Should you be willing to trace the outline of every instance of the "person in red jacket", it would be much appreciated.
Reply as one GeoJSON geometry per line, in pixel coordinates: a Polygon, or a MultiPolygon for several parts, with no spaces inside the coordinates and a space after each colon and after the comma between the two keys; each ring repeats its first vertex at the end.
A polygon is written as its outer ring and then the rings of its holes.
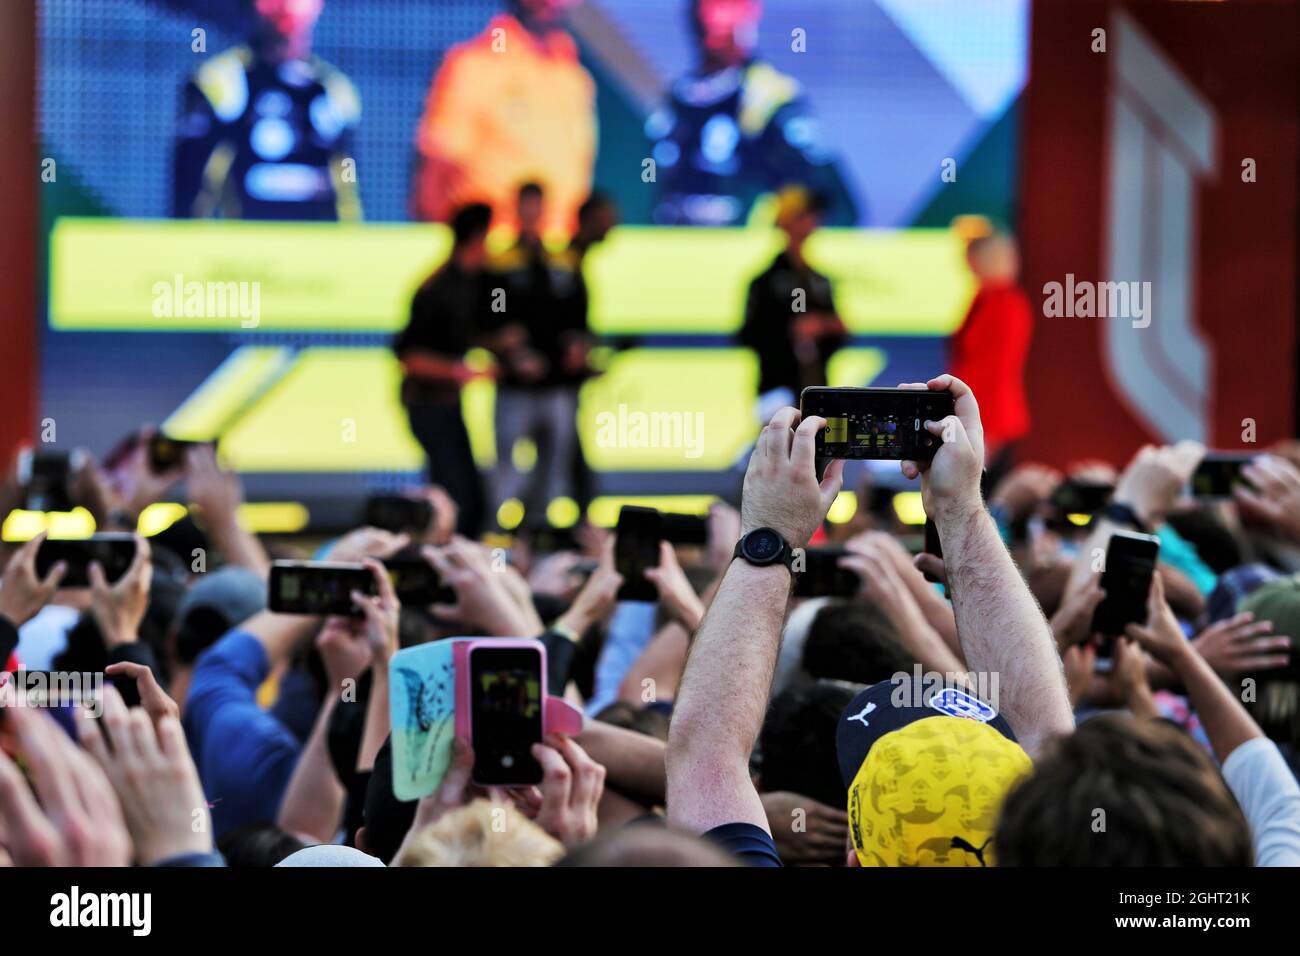
{"type": "Polygon", "coordinates": [[[950,340],[949,371],[978,395],[986,449],[986,465],[992,474],[1005,469],[1011,462],[1014,443],[1029,431],[1030,421],[1024,381],[1024,371],[1033,329],[1033,318],[1029,300],[1017,284],[1021,264],[1016,240],[1004,234],[992,234],[972,239],[967,250],[967,262],[978,283],[978,289],[962,323],[950,340]]]}

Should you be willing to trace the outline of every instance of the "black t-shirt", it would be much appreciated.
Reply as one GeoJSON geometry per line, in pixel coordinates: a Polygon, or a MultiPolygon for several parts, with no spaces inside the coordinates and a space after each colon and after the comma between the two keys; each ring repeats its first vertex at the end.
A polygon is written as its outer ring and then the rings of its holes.
{"type": "Polygon", "coordinates": [[[581,260],[573,249],[553,254],[542,248],[532,248],[518,244],[498,259],[485,278],[485,325],[495,331],[512,324],[522,325],[527,335],[527,347],[541,356],[547,367],[540,380],[530,381],[514,373],[508,355],[499,356],[502,365],[499,383],[505,387],[540,388],[581,382],[582,376],[565,370],[563,363],[566,346],[577,336],[585,334],[587,327],[588,294],[581,270],[581,260]],[[504,291],[504,299],[498,299],[497,289],[504,291]]]}
{"type": "Polygon", "coordinates": [[[771,835],[758,826],[743,822],[736,822],[718,826],[704,833],[704,837],[715,842],[727,852],[738,857],[745,865],[763,867],[779,867],[783,866],[771,835]]]}
{"type": "Polygon", "coordinates": [[[845,342],[842,335],[827,336],[817,340],[814,369],[802,369],[793,349],[791,327],[802,314],[835,313],[831,284],[828,278],[807,266],[799,267],[786,252],[777,256],[770,267],[753,280],[749,288],[743,327],[740,332],[740,343],[757,352],[760,368],[759,394],[781,387],[789,388],[797,398],[803,387],[825,384],[825,365],[831,354],[845,342]],[[795,312],[796,290],[802,290],[802,312],[795,312]]]}
{"type": "MultiPolygon", "coordinates": [[[[474,342],[482,304],[480,278],[450,261],[422,284],[413,297],[408,326],[394,339],[393,348],[399,357],[414,349],[431,352],[454,361],[461,359],[474,342]]],[[[437,382],[408,377],[403,384],[403,399],[407,404],[424,401],[448,401],[458,398],[460,388],[451,382],[437,382]]]]}

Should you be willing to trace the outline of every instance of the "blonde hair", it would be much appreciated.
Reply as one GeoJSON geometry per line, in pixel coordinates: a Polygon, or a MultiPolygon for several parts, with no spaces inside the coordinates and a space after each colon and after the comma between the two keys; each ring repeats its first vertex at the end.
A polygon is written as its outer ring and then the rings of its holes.
{"type": "Polygon", "coordinates": [[[497,805],[480,798],[447,814],[413,837],[393,864],[400,867],[548,867],[565,854],[563,845],[522,814],[512,805],[497,805]]]}

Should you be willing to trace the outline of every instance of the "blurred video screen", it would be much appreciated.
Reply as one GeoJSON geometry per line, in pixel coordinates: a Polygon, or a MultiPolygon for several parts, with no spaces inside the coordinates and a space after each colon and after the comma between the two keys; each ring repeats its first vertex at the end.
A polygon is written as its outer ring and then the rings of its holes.
{"type": "MultiPolygon", "coordinates": [[[[614,197],[622,223],[587,259],[592,329],[606,346],[605,373],[583,386],[578,426],[586,457],[604,486],[630,493],[689,493],[712,487],[755,434],[756,360],[735,342],[748,284],[781,248],[772,223],[775,192],[795,182],[829,197],[827,225],[809,244],[809,259],[833,280],[836,305],[853,337],[829,368],[830,385],[892,384],[934,372],[973,292],[952,218],[972,212],[1006,224],[1014,219],[1017,109],[1026,73],[1027,0],[703,0],[585,0],[567,3],[564,30],[542,49],[519,40],[510,23],[531,0],[38,0],[41,149],[57,172],[41,189],[45,283],[41,413],[59,422],[59,443],[100,452],[143,421],[183,438],[220,438],[223,457],[246,474],[251,497],[275,497],[294,473],[318,473],[317,487],[349,495],[422,470],[422,453],[406,427],[390,340],[406,323],[411,294],[448,252],[447,212],[469,197],[488,199],[499,214],[494,243],[508,244],[513,193],[525,178],[547,189],[547,225],[559,243],[592,188],[614,197]],[[623,407],[666,413],[708,410],[700,455],[670,448],[604,447],[596,439],[596,415],[623,407]],[[275,66],[258,56],[268,17],[318,16],[302,55],[275,66]],[[739,66],[703,69],[719,28],[744,48],[739,66]]],[[[493,463],[492,386],[484,380],[465,390],[465,415],[479,464],[493,463]]]]}

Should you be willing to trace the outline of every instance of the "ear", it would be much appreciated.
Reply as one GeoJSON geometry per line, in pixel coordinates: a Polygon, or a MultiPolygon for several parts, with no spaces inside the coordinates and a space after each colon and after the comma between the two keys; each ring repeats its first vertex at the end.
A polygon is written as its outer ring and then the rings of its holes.
{"type": "Polygon", "coordinates": [[[357,849],[364,853],[370,853],[366,838],[366,828],[364,826],[357,828],[354,838],[354,842],[357,849]]]}

